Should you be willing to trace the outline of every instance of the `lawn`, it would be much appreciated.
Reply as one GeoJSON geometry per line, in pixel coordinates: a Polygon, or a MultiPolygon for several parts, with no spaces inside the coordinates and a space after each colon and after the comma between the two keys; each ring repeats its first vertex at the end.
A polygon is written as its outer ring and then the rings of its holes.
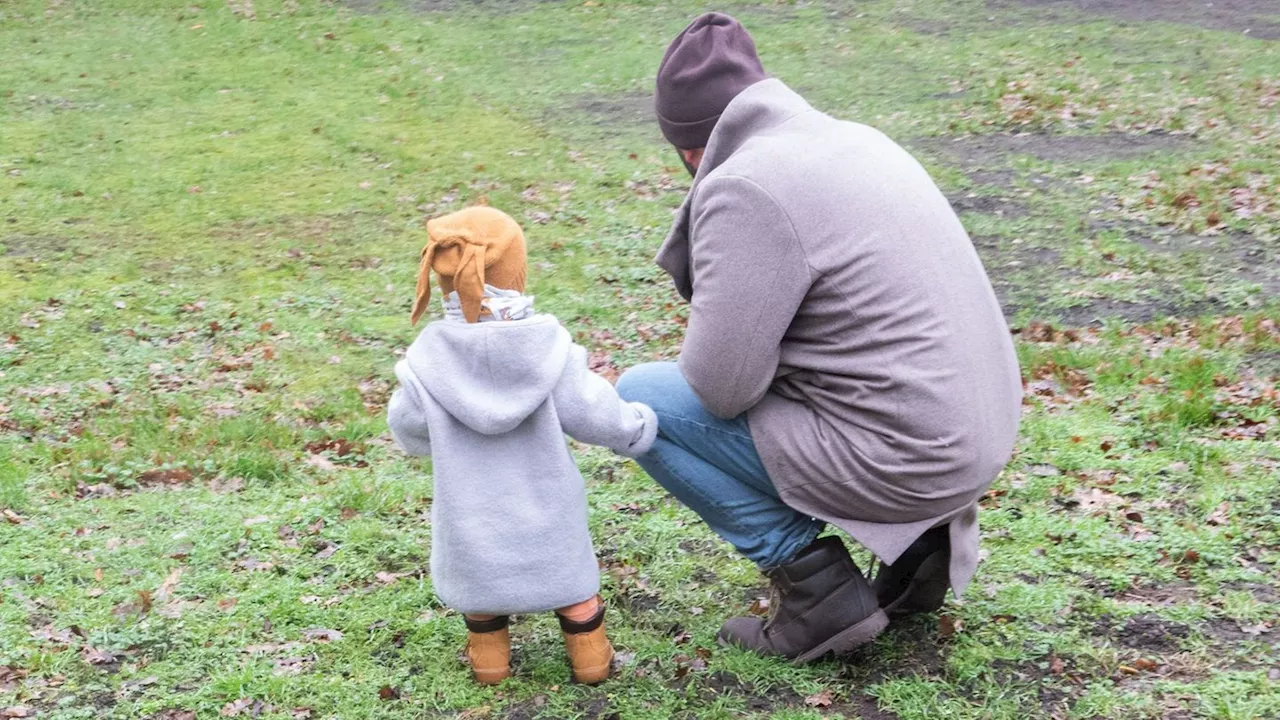
{"type": "Polygon", "coordinates": [[[1014,329],[1028,394],[1016,458],[983,502],[984,562],[964,602],[896,626],[858,656],[799,669],[715,645],[719,622],[761,603],[762,577],[626,460],[580,448],[619,662],[616,679],[595,689],[571,685],[553,618],[523,618],[516,627],[518,677],[495,690],[474,687],[459,659],[463,623],[436,602],[428,573],[430,464],[401,455],[383,422],[395,359],[416,334],[408,321],[424,219],[480,201],[505,209],[527,226],[533,294],[574,332],[602,373],[677,353],[686,311],[651,260],[689,181],[648,115],[652,76],[667,40],[705,6],[687,1],[0,0],[0,718],[725,718],[1000,719],[1280,718],[1280,8],[1268,0],[895,0],[719,3],[754,31],[766,66],[827,112],[877,126],[918,154],[954,203],[985,261],[1014,329]]]}

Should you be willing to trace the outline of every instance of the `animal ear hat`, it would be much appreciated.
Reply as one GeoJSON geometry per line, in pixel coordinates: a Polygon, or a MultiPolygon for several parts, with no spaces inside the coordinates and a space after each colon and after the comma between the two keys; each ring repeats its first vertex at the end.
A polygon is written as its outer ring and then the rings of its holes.
{"type": "Polygon", "coordinates": [[[415,301],[410,321],[415,324],[428,309],[431,294],[430,276],[433,271],[437,274],[441,290],[446,295],[457,290],[465,319],[471,323],[479,322],[486,285],[501,289],[524,293],[527,275],[525,238],[519,224],[502,211],[486,206],[468,208],[427,222],[429,240],[422,251],[415,301]]]}

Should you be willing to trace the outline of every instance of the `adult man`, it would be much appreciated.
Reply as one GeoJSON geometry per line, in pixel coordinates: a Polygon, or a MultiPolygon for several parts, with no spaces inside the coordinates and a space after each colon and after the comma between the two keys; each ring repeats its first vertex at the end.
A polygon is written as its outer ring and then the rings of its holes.
{"type": "Polygon", "coordinates": [[[750,36],[735,19],[715,12],[696,19],[668,48],[657,76],[656,109],[662,130],[696,177],[657,258],[692,308],[679,364],[644,364],[624,374],[617,387],[624,398],[649,404],[660,416],[660,440],[639,461],[646,471],[769,575],[775,593],[768,620],[736,618],[723,625],[721,641],[804,662],[869,643],[895,615],[940,608],[948,586],[960,593],[977,564],[976,502],[1007,462],[1015,442],[1021,395],[1020,375],[1006,324],[980,261],[952,209],[921,166],[882,133],[817,112],[779,80],[767,78],[750,36]],[[828,523],[846,532],[886,563],[872,581],[864,577],[837,538],[815,539],[828,523]]]}

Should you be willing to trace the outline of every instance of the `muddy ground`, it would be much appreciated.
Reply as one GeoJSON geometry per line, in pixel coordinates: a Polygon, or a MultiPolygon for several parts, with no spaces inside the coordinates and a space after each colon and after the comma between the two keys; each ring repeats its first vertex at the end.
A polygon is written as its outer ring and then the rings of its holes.
{"type": "Polygon", "coordinates": [[[991,0],[990,4],[993,8],[1006,9],[1019,6],[1049,13],[1054,20],[1065,20],[1075,13],[1130,22],[1163,22],[1181,24],[1204,29],[1234,31],[1269,40],[1280,39],[1280,6],[1273,0],[1154,0],[991,0]]]}

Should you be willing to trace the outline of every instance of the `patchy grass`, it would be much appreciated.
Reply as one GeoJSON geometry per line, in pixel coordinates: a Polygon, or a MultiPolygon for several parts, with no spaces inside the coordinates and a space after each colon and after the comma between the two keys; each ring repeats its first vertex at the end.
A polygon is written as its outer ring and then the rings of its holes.
{"type": "Polygon", "coordinates": [[[23,0],[0,5],[0,635],[0,712],[51,718],[424,717],[1270,718],[1279,715],[1280,459],[1277,152],[1278,44],[1225,30],[1270,26],[1259,2],[1234,19],[1191,3],[1168,3],[1148,18],[1104,2],[1102,18],[1072,12],[1070,2],[725,3],[754,29],[767,65],[826,110],[877,125],[916,149],[963,215],[1016,326],[1029,397],[1018,456],[984,502],[985,562],[967,602],[904,624],[849,661],[799,669],[714,646],[715,628],[761,593],[760,576],[631,465],[593,450],[581,453],[620,657],[619,677],[596,690],[571,686],[551,618],[524,618],[517,626],[519,677],[497,690],[473,687],[458,659],[462,623],[436,603],[428,574],[430,467],[392,449],[382,420],[396,353],[414,337],[407,320],[423,218],[485,199],[522,219],[532,241],[532,291],[589,346],[602,373],[676,352],[683,311],[650,258],[688,181],[643,114],[651,75],[665,42],[701,7],[689,2],[536,3],[54,2],[23,0]]]}

